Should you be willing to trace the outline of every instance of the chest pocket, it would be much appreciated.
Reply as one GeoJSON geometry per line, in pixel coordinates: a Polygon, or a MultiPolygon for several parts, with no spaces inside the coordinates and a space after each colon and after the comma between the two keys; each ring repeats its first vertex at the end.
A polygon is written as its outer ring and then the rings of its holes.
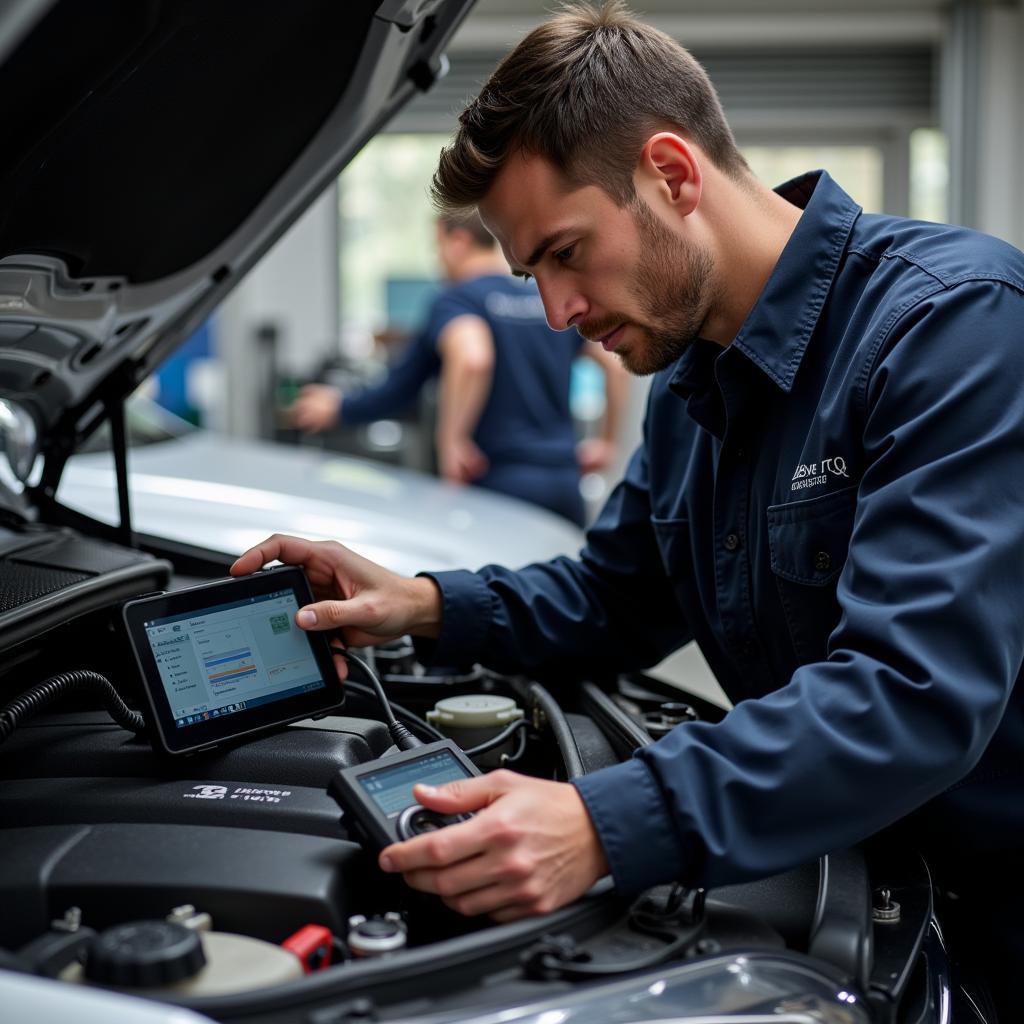
{"type": "Polygon", "coordinates": [[[795,652],[801,663],[825,659],[828,637],[839,621],[840,611],[836,595],[836,582],[847,558],[856,504],[856,485],[816,498],[772,506],[767,509],[768,532],[771,566],[795,652]]]}

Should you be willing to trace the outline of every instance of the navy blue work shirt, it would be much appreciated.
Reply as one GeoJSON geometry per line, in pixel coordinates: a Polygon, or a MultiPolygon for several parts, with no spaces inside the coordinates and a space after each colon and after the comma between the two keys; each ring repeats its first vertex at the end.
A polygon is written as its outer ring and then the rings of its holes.
{"type": "Polygon", "coordinates": [[[653,379],[641,445],[575,560],[565,558],[515,571],[499,567],[434,575],[443,593],[443,631],[432,652],[444,664],[477,660],[500,670],[581,675],[649,666],[693,637],[734,705],[721,723],[686,723],[623,763],[574,781],[595,824],[617,885],[628,891],[673,879],[713,886],[769,875],[854,843],[902,819],[925,851],[1024,849],[1024,685],[1014,689],[1024,658],[1024,255],[1002,242],[967,230],[864,213],[827,175],[818,171],[785,184],[778,192],[805,211],[757,302],[728,348],[700,341],[653,379]]]}

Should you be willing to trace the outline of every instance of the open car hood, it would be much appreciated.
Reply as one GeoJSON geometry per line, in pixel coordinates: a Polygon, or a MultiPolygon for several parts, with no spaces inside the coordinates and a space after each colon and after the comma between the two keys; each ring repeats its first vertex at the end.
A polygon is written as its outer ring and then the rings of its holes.
{"type": "Polygon", "coordinates": [[[11,461],[27,471],[35,448],[44,456],[43,488],[53,491],[67,455],[172,349],[192,332],[393,113],[418,91],[429,87],[445,67],[442,51],[473,0],[114,0],[21,0],[0,8],[0,94],[6,97],[0,164],[0,421],[11,461]]]}

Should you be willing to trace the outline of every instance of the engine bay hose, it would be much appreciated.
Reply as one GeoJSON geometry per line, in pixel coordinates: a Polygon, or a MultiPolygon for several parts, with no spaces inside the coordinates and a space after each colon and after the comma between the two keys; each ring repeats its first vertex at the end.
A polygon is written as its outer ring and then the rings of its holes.
{"type": "Polygon", "coordinates": [[[579,750],[565,714],[549,692],[538,683],[531,683],[527,692],[534,710],[542,712],[547,724],[550,728],[563,760],[568,779],[577,778],[584,776],[585,771],[579,750]]]}
{"type": "Polygon", "coordinates": [[[107,678],[95,671],[82,669],[57,674],[30,688],[9,703],[0,710],[0,743],[5,742],[18,727],[57,699],[75,691],[89,690],[98,695],[114,721],[126,729],[137,734],[144,733],[146,726],[142,715],[130,709],[107,678]]]}

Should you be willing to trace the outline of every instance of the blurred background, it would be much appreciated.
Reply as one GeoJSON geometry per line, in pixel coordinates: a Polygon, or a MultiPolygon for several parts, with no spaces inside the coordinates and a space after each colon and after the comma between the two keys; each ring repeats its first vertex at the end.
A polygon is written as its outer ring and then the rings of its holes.
{"type": "MultiPolygon", "coordinates": [[[[1024,205],[1020,185],[1024,154],[1024,0],[647,0],[633,9],[687,46],[710,72],[742,150],[758,176],[773,186],[810,168],[825,168],[867,210],[966,224],[1024,246],[1024,205]]],[[[195,423],[233,436],[316,446],[432,472],[434,396],[428,388],[404,417],[300,437],[283,413],[304,383],[318,380],[349,389],[378,379],[401,350],[438,286],[432,213],[426,192],[439,149],[453,131],[456,116],[505,52],[546,15],[548,0],[480,0],[449,47],[450,71],[433,91],[418,98],[370,143],[219,310],[152,380],[150,392],[163,407],[195,423]]],[[[616,461],[604,474],[590,474],[581,482],[589,515],[593,517],[638,440],[647,380],[633,380],[616,461]]],[[[600,370],[582,361],[572,378],[571,405],[580,438],[593,434],[604,407],[600,370]]]]}

